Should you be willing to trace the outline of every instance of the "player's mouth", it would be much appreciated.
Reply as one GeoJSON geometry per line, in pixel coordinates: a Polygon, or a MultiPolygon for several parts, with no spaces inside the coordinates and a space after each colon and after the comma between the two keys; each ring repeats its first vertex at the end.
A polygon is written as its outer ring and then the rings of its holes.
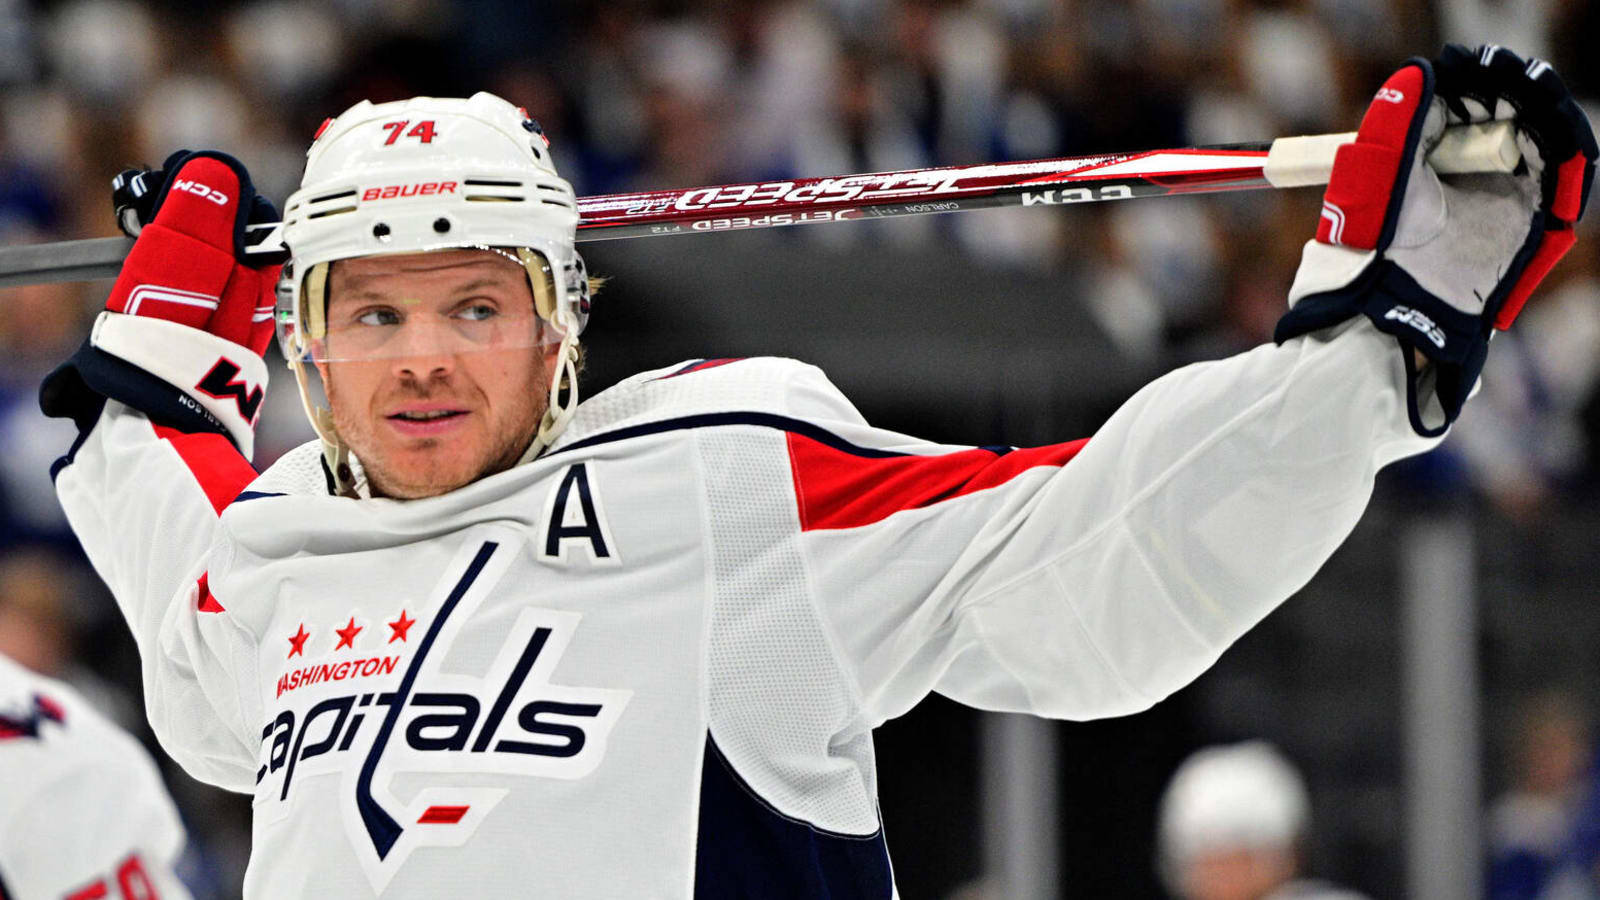
{"type": "Polygon", "coordinates": [[[398,433],[411,437],[430,437],[442,435],[462,426],[470,413],[466,410],[452,407],[429,404],[405,407],[384,417],[398,433]]]}

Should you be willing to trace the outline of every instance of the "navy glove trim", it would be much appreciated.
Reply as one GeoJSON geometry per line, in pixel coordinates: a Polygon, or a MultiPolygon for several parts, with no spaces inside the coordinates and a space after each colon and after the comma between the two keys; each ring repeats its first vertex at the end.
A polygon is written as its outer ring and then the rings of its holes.
{"type": "MultiPolygon", "coordinates": [[[[1526,60],[1504,47],[1494,47],[1486,65],[1481,60],[1490,47],[1474,51],[1457,44],[1446,45],[1435,65],[1438,75],[1441,95],[1454,114],[1466,119],[1470,115],[1460,98],[1472,98],[1492,112],[1498,99],[1505,98],[1516,111],[1518,127],[1528,132],[1540,149],[1546,166],[1542,178],[1543,208],[1550,208],[1559,178],[1558,165],[1579,153],[1592,160],[1600,153],[1586,117],[1553,67],[1532,58],[1526,60]]],[[[1586,208],[1593,180],[1586,180],[1581,190],[1580,210],[1586,208]]]]}
{"type": "MultiPolygon", "coordinates": [[[[1431,294],[1395,263],[1379,258],[1343,289],[1305,297],[1278,321],[1273,340],[1280,344],[1290,339],[1336,325],[1362,314],[1380,331],[1396,337],[1407,365],[1407,413],[1413,428],[1420,436],[1433,437],[1444,433],[1457,417],[1482,369],[1492,331],[1492,316],[1466,314],[1431,294]],[[1411,350],[1415,349],[1434,362],[1435,392],[1446,419],[1435,427],[1423,423],[1418,386],[1419,376],[1411,350]]],[[[1531,248],[1526,248],[1518,257],[1524,261],[1531,248]]]]}
{"type": "Polygon", "coordinates": [[[1383,225],[1375,249],[1380,255],[1392,243],[1397,226],[1404,197],[1422,136],[1428,113],[1435,95],[1435,76],[1432,64],[1428,60],[1418,57],[1411,57],[1401,67],[1416,65],[1421,71],[1423,82],[1423,95],[1409,124],[1401,164],[1391,188],[1383,225]]]}
{"type": "Polygon", "coordinates": [[[107,399],[115,400],[143,413],[155,424],[168,426],[186,433],[218,433],[234,441],[227,428],[184,391],[119,358],[94,347],[87,340],[75,354],[45,377],[39,392],[40,409],[51,418],[72,418],[81,433],[67,453],[52,466],[52,479],[71,461],[100,417],[107,399]]]}

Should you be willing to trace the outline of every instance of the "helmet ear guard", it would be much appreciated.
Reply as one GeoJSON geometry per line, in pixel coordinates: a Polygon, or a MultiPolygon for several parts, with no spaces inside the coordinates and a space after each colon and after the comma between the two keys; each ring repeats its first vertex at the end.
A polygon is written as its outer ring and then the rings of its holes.
{"type": "Polygon", "coordinates": [[[336,493],[358,496],[357,481],[349,461],[349,452],[337,434],[330,407],[322,406],[313,396],[307,366],[311,359],[310,342],[326,338],[326,287],[330,263],[318,263],[309,268],[297,291],[291,285],[296,278],[292,261],[283,268],[278,288],[279,308],[278,315],[280,348],[295,378],[303,409],[321,442],[325,467],[333,481],[336,493]],[[286,316],[282,307],[287,297],[295,297],[293,316],[286,316]]]}
{"type": "MultiPolygon", "coordinates": [[[[586,321],[589,289],[586,277],[576,284],[569,279],[566,287],[569,296],[575,296],[573,302],[564,304],[560,301],[555,276],[548,259],[533,249],[518,247],[515,252],[528,274],[536,311],[542,321],[561,329],[563,334],[549,388],[548,404],[532,441],[518,461],[519,465],[535,458],[556,439],[574,414],[578,403],[577,382],[577,364],[579,356],[578,335],[586,321]]],[[[573,253],[574,263],[564,268],[570,273],[583,273],[582,259],[573,253]]]]}

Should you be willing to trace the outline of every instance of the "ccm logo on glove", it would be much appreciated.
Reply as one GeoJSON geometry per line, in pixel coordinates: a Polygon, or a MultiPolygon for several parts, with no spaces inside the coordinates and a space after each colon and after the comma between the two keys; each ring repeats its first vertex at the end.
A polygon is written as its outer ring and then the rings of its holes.
{"type": "Polygon", "coordinates": [[[206,199],[220,206],[225,205],[229,202],[229,197],[222,192],[196,181],[179,179],[174,182],[172,189],[190,193],[206,199]]]}
{"type": "Polygon", "coordinates": [[[1388,87],[1384,87],[1379,89],[1374,99],[1397,104],[1405,101],[1405,93],[1395,88],[1388,87]]]}
{"type": "Polygon", "coordinates": [[[1395,306],[1386,312],[1384,316],[1385,320],[1394,320],[1411,326],[1419,331],[1432,343],[1442,350],[1446,346],[1447,338],[1445,332],[1430,318],[1420,311],[1404,306],[1395,306]]]}

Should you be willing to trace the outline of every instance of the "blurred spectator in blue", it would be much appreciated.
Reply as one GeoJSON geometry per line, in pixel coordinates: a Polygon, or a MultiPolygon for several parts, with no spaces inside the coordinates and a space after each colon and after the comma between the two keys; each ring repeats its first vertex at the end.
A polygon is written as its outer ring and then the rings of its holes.
{"type": "MultiPolygon", "coordinates": [[[[46,372],[73,351],[86,331],[88,320],[81,285],[51,284],[0,291],[0,350],[7,362],[0,370],[0,550],[10,544],[44,540],[75,547],[55,497],[49,471],[52,463],[75,438],[70,423],[65,431],[38,411],[36,396],[38,383],[46,372]]],[[[17,244],[24,232],[0,230],[0,244],[17,244]]]]}
{"type": "MultiPolygon", "coordinates": [[[[38,412],[34,397],[40,378],[75,347],[87,326],[81,285],[56,284],[0,291],[0,353],[7,362],[0,370],[0,548],[16,541],[46,539],[67,540],[65,525],[49,479],[49,464],[60,454],[61,439],[72,440],[71,428],[64,432],[38,412]]],[[[6,152],[5,129],[0,122],[0,246],[24,244],[54,238],[49,229],[58,222],[60,205],[53,185],[6,152]]]]}
{"type": "Polygon", "coordinates": [[[1488,892],[1489,900],[1542,900],[1595,898],[1593,880],[1588,875],[1600,846],[1594,839],[1600,835],[1600,811],[1588,765],[1593,749],[1587,719],[1571,696],[1555,693],[1527,700],[1518,711],[1514,742],[1510,750],[1511,786],[1490,805],[1488,840],[1490,861],[1488,892]]]}
{"type": "Polygon", "coordinates": [[[1462,462],[1474,486],[1504,515],[1523,525],[1535,524],[1550,501],[1581,478],[1591,455],[1581,418],[1600,378],[1600,253],[1591,240],[1562,261],[1532,304],[1519,316],[1516,328],[1497,335],[1495,359],[1485,366],[1482,387],[1471,414],[1463,416],[1443,452],[1462,462]]]}
{"type": "Polygon", "coordinates": [[[0,244],[22,243],[42,231],[53,230],[61,226],[61,205],[59,199],[59,186],[50,182],[43,169],[10,152],[11,134],[26,130],[11,123],[7,107],[0,105],[0,244]]]}

